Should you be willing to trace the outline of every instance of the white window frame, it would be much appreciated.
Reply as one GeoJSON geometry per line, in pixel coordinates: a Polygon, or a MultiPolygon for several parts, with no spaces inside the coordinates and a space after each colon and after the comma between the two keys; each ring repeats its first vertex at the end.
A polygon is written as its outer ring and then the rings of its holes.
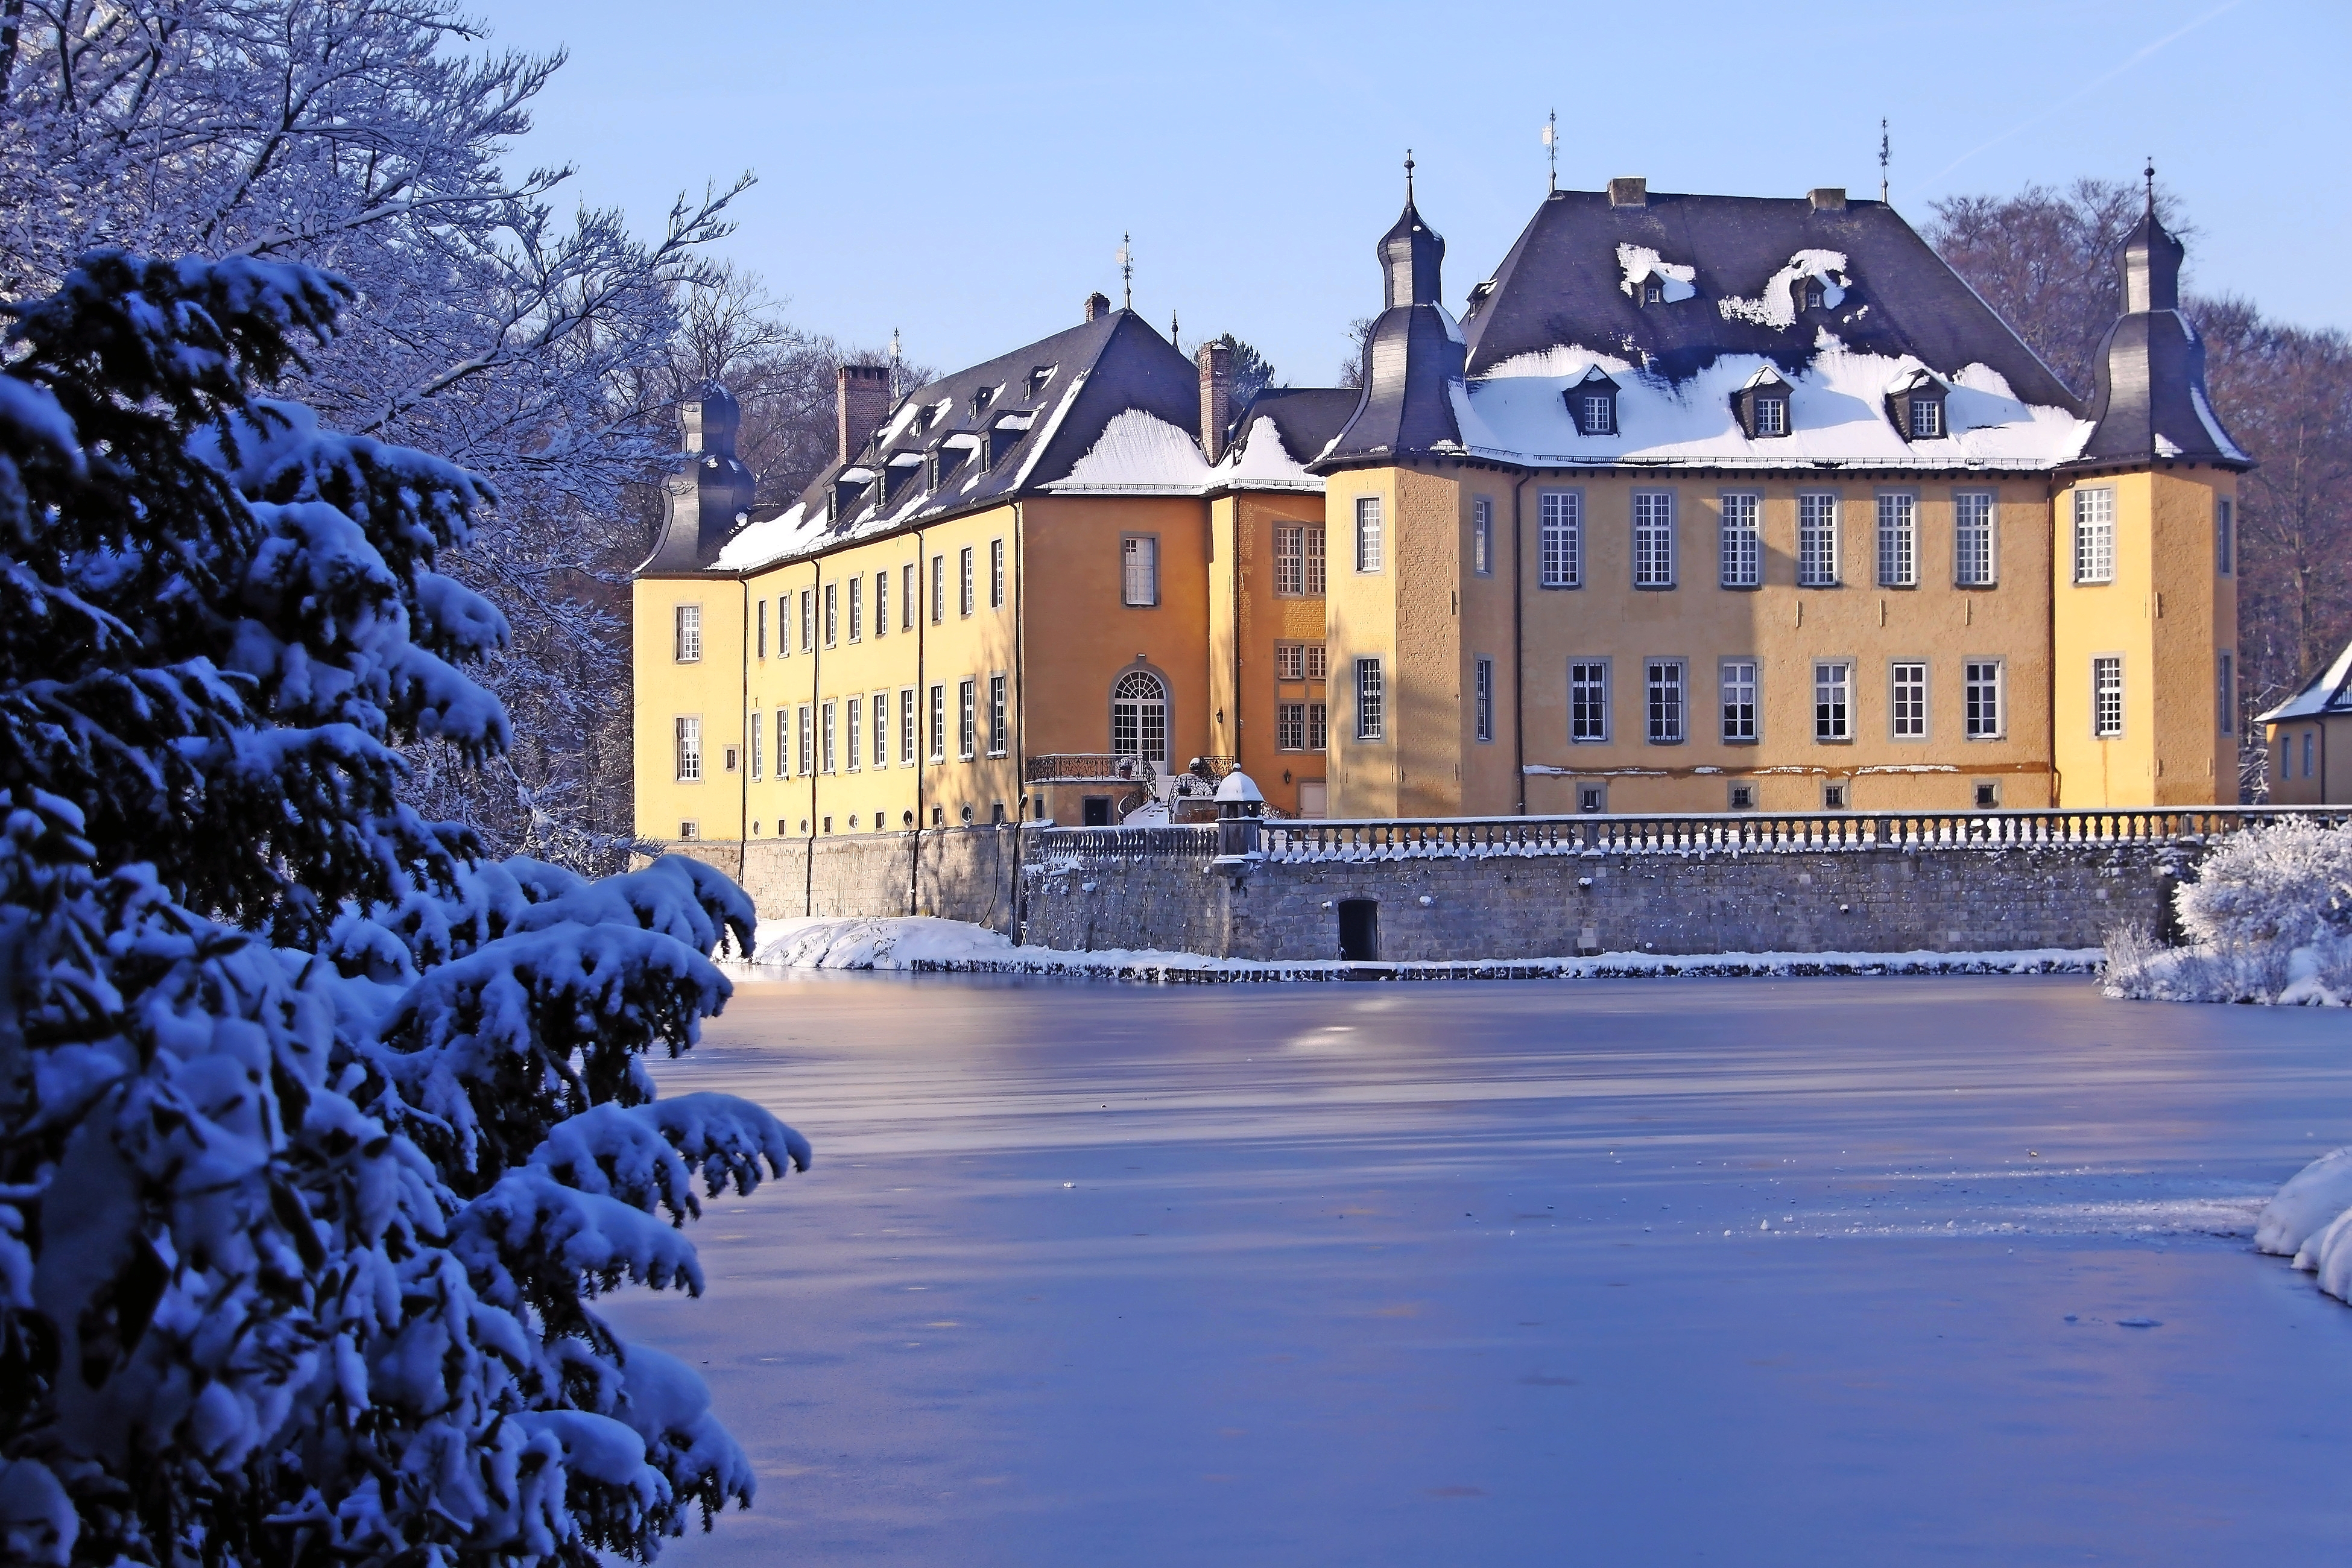
{"type": "Polygon", "coordinates": [[[1279,641],[1275,644],[1276,679],[1282,682],[1301,682],[1305,680],[1305,646],[1304,642],[1279,641]]]}
{"type": "Polygon", "coordinates": [[[1613,736],[1611,695],[1611,660],[1606,658],[1570,659],[1568,664],[1568,737],[1571,744],[1609,744],[1613,736]],[[1580,705],[1590,710],[1580,714],[1580,705]],[[1588,731],[1580,734],[1580,726],[1588,731]]]}
{"type": "Polygon", "coordinates": [[[1305,595],[1305,525],[1297,523],[1276,523],[1274,529],[1274,595],[1278,597],[1298,597],[1305,595]]]}
{"type": "Polygon", "coordinates": [[[1816,743],[1841,744],[1851,742],[1853,737],[1853,661],[1850,659],[1820,659],[1813,662],[1813,738],[1816,743]]]}
{"type": "Polygon", "coordinates": [[[797,710],[797,772],[802,777],[813,776],[815,772],[815,710],[813,704],[800,704],[797,710]]]}
{"type": "Polygon", "coordinates": [[[1306,644],[1305,679],[1311,683],[1328,682],[1328,653],[1327,642],[1317,641],[1306,644]]]}
{"type": "Polygon", "coordinates": [[[1129,532],[1120,537],[1121,601],[1125,607],[1157,607],[1160,601],[1159,534],[1129,532]]]}
{"type": "Polygon", "coordinates": [[[1974,741],[1995,741],[2006,738],[2005,660],[1996,658],[1973,658],[1963,660],[1963,738],[1974,741]]]}
{"type": "Polygon", "coordinates": [[[889,592],[890,574],[887,568],[875,573],[874,614],[874,632],[877,637],[888,636],[889,631],[889,592]]]}
{"type": "Polygon", "coordinates": [[[1676,585],[1675,499],[1673,490],[1644,489],[1631,492],[1633,584],[1639,591],[1672,591],[1676,585]]]}
{"type": "Polygon", "coordinates": [[[845,772],[856,773],[862,771],[864,733],[864,702],[861,697],[852,696],[845,699],[845,772]]]}
{"type": "Polygon", "coordinates": [[[1916,492],[1906,490],[1885,490],[1876,496],[1877,586],[1894,588],[1912,588],[1918,584],[1918,500],[1916,492]]]}
{"type": "Polygon", "coordinates": [[[1954,585],[1966,588],[1990,588],[1998,582],[1998,499],[1994,491],[1964,490],[1954,493],[1954,585]]]}
{"type": "Polygon", "coordinates": [[[820,705],[819,733],[819,772],[824,775],[833,775],[836,773],[837,749],[838,705],[836,700],[825,700],[820,705]]]}
{"type": "Polygon", "coordinates": [[[761,711],[753,709],[748,715],[748,748],[749,776],[753,782],[763,779],[764,754],[761,711]]]}
{"type": "Polygon", "coordinates": [[[989,678],[989,717],[988,756],[1003,757],[1009,753],[1010,730],[1008,679],[1003,673],[992,673],[989,678]]]}
{"type": "Polygon", "coordinates": [[[1472,527],[1473,571],[1475,575],[1491,576],[1494,569],[1493,530],[1493,502],[1490,497],[1474,497],[1472,527]]]}
{"type": "Polygon", "coordinates": [[[2116,492],[2110,486],[2077,489],[2073,502],[2073,582],[2078,585],[2105,585],[2114,583],[2116,567],[2115,514],[2116,492]]]}
{"type": "Polygon", "coordinates": [[[1789,400],[1784,395],[1757,396],[1752,404],[1756,437],[1759,438],[1786,437],[1789,429],[1789,400]]]}
{"type": "Polygon", "coordinates": [[[1836,492],[1808,491],[1798,494],[1799,526],[1798,584],[1804,587],[1827,588],[1842,586],[1840,552],[1840,523],[1841,498],[1836,492]]]}
{"type": "Polygon", "coordinates": [[[863,642],[864,636],[864,575],[862,571],[847,579],[848,641],[852,643],[863,642]]]}
{"type": "Polygon", "coordinates": [[[1578,423],[1580,433],[1588,436],[1612,436],[1617,435],[1615,415],[1615,399],[1610,393],[1581,393],[1581,409],[1578,423]]]}
{"type": "Polygon", "coordinates": [[[1000,537],[990,541],[990,608],[1000,609],[1005,605],[1006,577],[1005,541],[1000,537]]]}
{"type": "Polygon", "coordinates": [[[800,592],[800,640],[802,651],[805,654],[815,652],[816,621],[816,593],[814,588],[806,588],[800,592]]]}
{"type": "Polygon", "coordinates": [[[1688,739],[1688,696],[1687,660],[1676,658],[1655,658],[1643,659],[1644,739],[1651,745],[1682,745],[1688,739]]]}
{"type": "Polygon", "coordinates": [[[1312,752],[1327,752],[1328,748],[1328,701],[1310,701],[1307,704],[1307,750],[1312,752]]]}
{"type": "Polygon", "coordinates": [[[1937,439],[1944,436],[1944,409],[1940,399],[1929,395],[1915,394],[1908,397],[1908,434],[1911,440],[1937,439]]]}
{"type": "Polygon", "coordinates": [[[914,627],[919,611],[918,563],[910,561],[902,565],[901,590],[900,627],[901,631],[911,631],[914,627]]]}
{"type": "Polygon", "coordinates": [[[975,614],[977,606],[976,551],[973,545],[960,546],[959,558],[960,587],[959,592],[959,610],[961,617],[967,618],[975,614]]]}
{"type": "Polygon", "coordinates": [[[1354,556],[1356,572],[1360,574],[1378,574],[1385,568],[1383,497],[1364,496],[1354,499],[1354,556]]]}
{"type": "Polygon", "coordinates": [[[699,783],[702,779],[701,721],[699,716],[676,716],[674,722],[674,772],[676,783],[699,783]]]}
{"type": "Polygon", "coordinates": [[[1305,524],[1305,573],[1304,595],[1309,597],[1324,597],[1328,591],[1328,564],[1326,530],[1322,524],[1305,524]]]}
{"type": "Polygon", "coordinates": [[[977,701],[978,686],[977,678],[967,678],[958,683],[958,755],[960,760],[967,762],[974,760],[977,754],[978,725],[977,701]]]}
{"type": "Polygon", "coordinates": [[[756,658],[762,660],[768,658],[769,631],[769,602],[763,595],[756,603],[756,658]]]}
{"type": "Polygon", "coordinates": [[[899,689],[900,717],[899,723],[901,766],[916,766],[919,759],[919,736],[917,688],[912,687],[899,689]]]}
{"type": "Polygon", "coordinates": [[[823,584],[823,614],[824,648],[832,649],[838,646],[838,635],[840,627],[838,581],[823,584]]]}
{"type": "Polygon", "coordinates": [[[701,607],[699,604],[680,604],[674,606],[673,631],[674,663],[698,663],[702,657],[701,607]]]}
{"type": "Polygon", "coordinates": [[[929,688],[931,729],[930,761],[936,764],[946,761],[946,683],[932,683],[929,688]]]}
{"type": "MultiPolygon", "coordinates": [[[[877,770],[889,767],[889,700],[887,690],[871,693],[871,766],[877,770]]],[[[882,818],[877,817],[877,826],[882,818]]]]}
{"type": "Polygon", "coordinates": [[[1726,744],[1748,745],[1760,742],[1760,660],[1751,656],[1735,656],[1718,661],[1718,701],[1719,740],[1726,744]]]}
{"type": "Polygon", "coordinates": [[[1306,704],[1304,700],[1277,702],[1276,725],[1276,750],[1286,752],[1304,752],[1306,748],[1306,704]]]}
{"type": "Polygon", "coordinates": [[[1361,657],[1354,660],[1355,740],[1360,742],[1378,742],[1385,740],[1386,693],[1384,664],[1379,657],[1361,657]]]}
{"type": "Polygon", "coordinates": [[[2116,739],[2126,732],[2124,656],[2118,653],[2095,655],[2092,660],[2092,732],[2095,739],[2116,739]]]}
{"type": "Polygon", "coordinates": [[[1924,741],[1929,738],[1930,689],[1928,662],[1921,658],[1901,658],[1888,661],[1888,734],[1894,741],[1924,741]]]}
{"type": "Polygon", "coordinates": [[[945,610],[945,582],[946,557],[943,552],[932,555],[930,580],[930,622],[934,625],[943,624],[945,610]]]}
{"type": "Polygon", "coordinates": [[[1574,589],[1582,587],[1583,560],[1581,519],[1583,492],[1577,489],[1547,489],[1538,494],[1539,550],[1538,586],[1548,589],[1574,589]]]}
{"type": "Polygon", "coordinates": [[[1719,496],[1719,585],[1727,589],[1749,589],[1761,587],[1760,494],[1751,491],[1731,491],[1719,496]]]}

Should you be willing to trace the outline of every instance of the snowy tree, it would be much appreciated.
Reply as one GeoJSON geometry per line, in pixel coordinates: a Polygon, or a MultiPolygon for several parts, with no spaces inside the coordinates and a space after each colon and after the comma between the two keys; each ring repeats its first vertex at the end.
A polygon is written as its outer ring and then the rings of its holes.
{"type": "Polygon", "coordinates": [[[536,860],[482,861],[462,830],[427,822],[400,801],[404,744],[424,736],[478,760],[501,752],[509,729],[500,703],[462,672],[509,636],[496,607],[438,569],[494,499],[481,479],[419,451],[322,429],[309,408],[253,395],[298,369],[298,349],[331,349],[352,284],[307,267],[248,259],[161,261],[109,250],[68,270],[56,294],[15,309],[0,384],[0,1537],[11,1563],[593,1563],[603,1552],[645,1560],[693,1513],[751,1496],[750,1469],[680,1363],[619,1340],[593,1305],[622,1283],[698,1290],[702,1276],[679,1228],[707,1194],[806,1166],[807,1143],[761,1109],[719,1096],[656,1099],[646,1053],[686,1050],[730,992],[709,954],[751,932],[745,895],[709,868],[672,858],[598,883],[536,860]]]}

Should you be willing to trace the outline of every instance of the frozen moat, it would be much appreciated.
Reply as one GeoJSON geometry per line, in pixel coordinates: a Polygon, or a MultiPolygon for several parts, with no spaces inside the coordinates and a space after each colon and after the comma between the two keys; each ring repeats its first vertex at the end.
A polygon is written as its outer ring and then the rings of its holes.
{"type": "Polygon", "coordinates": [[[669,1548],[673,1568],[867,1561],[913,1564],[2210,1563],[2296,1559],[2352,1536],[2352,1313],[2248,1243],[2260,1200],[2312,1156],[2352,1138],[2352,1034],[2340,1013],[2105,1003],[2084,979],[1673,981],[1150,989],[1072,982],[803,973],[748,981],[692,1057],[657,1068],[666,1093],[719,1088],[758,1098],[815,1141],[816,1168],[747,1199],[714,1199],[696,1232],[711,1288],[699,1302],[624,1292],[606,1305],[629,1329],[698,1364],[762,1477],[758,1506],[669,1548]]]}

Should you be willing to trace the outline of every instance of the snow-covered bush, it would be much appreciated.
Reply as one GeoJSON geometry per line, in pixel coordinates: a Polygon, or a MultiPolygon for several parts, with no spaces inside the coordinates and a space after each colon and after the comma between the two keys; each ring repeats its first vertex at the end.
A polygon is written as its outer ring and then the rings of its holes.
{"type": "Polygon", "coordinates": [[[807,1143],[760,1108],[718,1096],[656,1100],[645,1053],[685,1050],[730,991],[709,956],[727,937],[748,948],[754,912],[740,889],[702,865],[670,859],[599,883],[532,861],[479,862],[467,837],[399,805],[400,744],[427,735],[483,758],[507,742],[506,715],[460,668],[503,641],[499,611],[434,569],[493,499],[478,481],[423,454],[320,431],[303,410],[248,395],[334,324],[348,287],[305,268],[92,254],[53,297],[17,310],[0,380],[0,1550],[12,1563],[593,1563],[601,1551],[645,1559],[691,1513],[750,1496],[750,1469],[684,1366],[614,1334],[592,1300],[622,1282],[698,1289],[701,1277],[679,1227],[709,1193],[806,1165],[807,1143]]]}
{"type": "Polygon", "coordinates": [[[2289,819],[2234,835],[2204,858],[2196,879],[2174,889],[2175,909],[2189,944],[2170,949],[2135,927],[2109,933],[2105,980],[2109,995],[2137,999],[2336,1005],[2352,996],[2352,829],[2289,819]]]}
{"type": "Polygon", "coordinates": [[[2316,1274],[2323,1292],[2352,1303],[2352,1147],[2324,1154],[2284,1184],[2261,1215],[2255,1238],[2257,1250],[2292,1258],[2294,1268],[2316,1274]]]}

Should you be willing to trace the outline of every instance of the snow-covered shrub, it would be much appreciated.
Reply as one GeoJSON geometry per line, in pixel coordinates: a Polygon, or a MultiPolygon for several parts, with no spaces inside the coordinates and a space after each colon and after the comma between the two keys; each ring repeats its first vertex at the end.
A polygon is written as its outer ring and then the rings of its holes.
{"type": "Polygon", "coordinates": [[[2290,819],[2231,836],[2204,858],[2196,879],[2174,889],[2175,909],[2189,944],[2169,949],[2136,927],[2110,933],[2104,978],[2108,994],[2136,999],[2338,1005],[2352,994],[2352,830],[2290,819]]]}
{"type": "Polygon", "coordinates": [[[2316,1274],[2318,1286],[2325,1293],[2352,1303],[2352,1148],[2343,1148],[2322,1156],[2288,1181],[2264,1208],[2256,1231],[2256,1248],[2273,1255],[2292,1255],[2294,1268],[2316,1274]]]}
{"type": "Polygon", "coordinates": [[[751,1495],[751,1471],[685,1367],[615,1336],[592,1302],[622,1282],[698,1289],[701,1275],[679,1228],[698,1197],[806,1165],[807,1143],[758,1107],[718,1096],[656,1100],[645,1053],[685,1050],[730,992],[712,951],[750,942],[754,911],[735,885],[700,864],[670,859],[598,883],[537,862],[479,863],[467,837],[399,805],[400,743],[431,734],[481,758],[506,743],[506,715],[460,668],[504,639],[498,610],[434,570],[492,497],[467,474],[421,454],[320,431],[303,410],[247,395],[290,361],[298,335],[325,336],[350,291],[327,274],[249,261],[158,261],[103,252],[16,318],[0,379],[0,1549],[12,1563],[592,1563],[601,1552],[645,1559],[692,1512],[751,1495]]]}

